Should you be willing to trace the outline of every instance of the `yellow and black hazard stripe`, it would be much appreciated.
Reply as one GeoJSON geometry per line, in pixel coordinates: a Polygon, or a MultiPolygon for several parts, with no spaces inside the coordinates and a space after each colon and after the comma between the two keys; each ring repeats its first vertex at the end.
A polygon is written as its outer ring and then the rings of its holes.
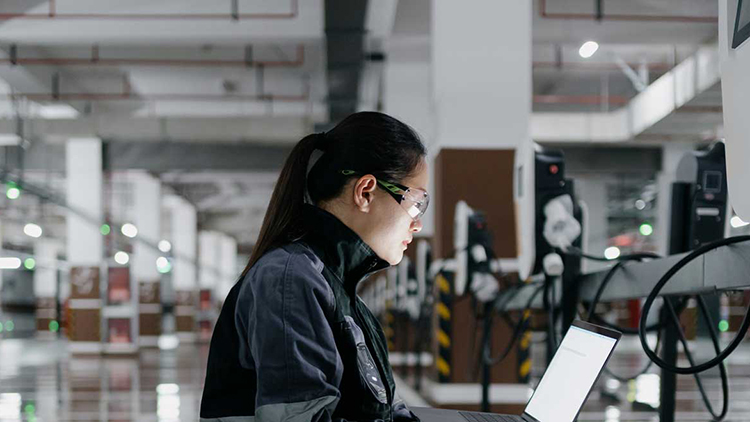
{"type": "Polygon", "coordinates": [[[530,327],[531,311],[527,309],[523,312],[521,326],[520,336],[517,353],[518,371],[518,383],[529,383],[532,363],[530,350],[532,334],[530,327]]]}
{"type": "Polygon", "coordinates": [[[438,292],[435,308],[438,321],[436,336],[438,347],[438,351],[436,359],[436,366],[438,373],[438,381],[442,383],[451,382],[452,342],[451,338],[452,328],[451,312],[453,299],[452,294],[451,284],[445,273],[439,273],[435,281],[438,292]]]}

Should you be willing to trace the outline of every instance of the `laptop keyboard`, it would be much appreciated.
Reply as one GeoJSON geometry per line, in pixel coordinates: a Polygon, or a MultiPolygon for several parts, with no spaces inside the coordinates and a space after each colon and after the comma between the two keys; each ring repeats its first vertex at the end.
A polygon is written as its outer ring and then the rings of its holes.
{"type": "Polygon", "coordinates": [[[458,412],[463,417],[469,422],[524,422],[524,419],[519,416],[511,415],[505,415],[493,414],[474,412],[458,412]]]}

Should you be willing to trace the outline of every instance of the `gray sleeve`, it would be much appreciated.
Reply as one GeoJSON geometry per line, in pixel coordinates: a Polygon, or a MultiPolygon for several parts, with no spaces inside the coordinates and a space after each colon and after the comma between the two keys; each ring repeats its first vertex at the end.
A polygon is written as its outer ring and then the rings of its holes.
{"type": "Polygon", "coordinates": [[[333,308],[333,296],[329,285],[308,257],[298,254],[288,254],[285,261],[276,261],[276,265],[265,266],[266,270],[257,272],[252,282],[252,294],[240,295],[238,312],[247,312],[245,320],[250,351],[257,373],[256,419],[263,422],[300,421],[328,422],[340,399],[339,387],[343,371],[343,365],[337,350],[332,330],[328,318],[333,308]],[[248,296],[252,296],[252,304],[243,304],[248,296]]]}

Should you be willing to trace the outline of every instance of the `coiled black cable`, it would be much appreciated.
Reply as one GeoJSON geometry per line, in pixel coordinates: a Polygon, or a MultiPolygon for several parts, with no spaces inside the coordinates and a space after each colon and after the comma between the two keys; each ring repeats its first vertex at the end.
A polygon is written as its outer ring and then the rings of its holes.
{"type": "Polygon", "coordinates": [[[712,368],[722,363],[743,341],[750,327],[750,307],[746,313],[738,333],[729,345],[714,358],[701,364],[688,367],[681,367],[667,363],[658,356],[648,345],[646,341],[646,323],[648,315],[658,295],[669,280],[681,269],[698,257],[719,247],[747,241],[750,241],[750,236],[745,235],[728,238],[709,243],[694,250],[683,258],[662,276],[644,302],[639,326],[638,335],[644,351],[650,359],[660,367],[668,371],[679,374],[696,374],[712,368]]]}

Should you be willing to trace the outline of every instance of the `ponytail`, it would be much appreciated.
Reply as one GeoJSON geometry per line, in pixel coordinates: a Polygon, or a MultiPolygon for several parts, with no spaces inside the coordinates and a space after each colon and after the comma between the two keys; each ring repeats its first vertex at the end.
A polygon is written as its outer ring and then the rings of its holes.
{"type": "Polygon", "coordinates": [[[274,189],[263,222],[258,239],[254,247],[248,263],[242,274],[243,278],[258,259],[269,251],[301,236],[303,229],[301,225],[302,217],[302,208],[305,201],[306,187],[306,174],[310,157],[316,148],[320,135],[314,134],[307,136],[297,143],[286,160],[274,189]]]}
{"type": "Polygon", "coordinates": [[[304,234],[303,205],[307,202],[315,204],[338,197],[351,176],[344,174],[339,170],[349,169],[361,173],[368,173],[384,180],[399,182],[410,175],[416,168],[426,154],[426,150],[416,132],[407,125],[388,115],[376,112],[360,112],[349,116],[325,134],[313,134],[304,138],[294,147],[285,163],[275,187],[256,243],[248,263],[242,274],[243,278],[252,266],[266,253],[273,249],[301,238],[304,234]]]}

